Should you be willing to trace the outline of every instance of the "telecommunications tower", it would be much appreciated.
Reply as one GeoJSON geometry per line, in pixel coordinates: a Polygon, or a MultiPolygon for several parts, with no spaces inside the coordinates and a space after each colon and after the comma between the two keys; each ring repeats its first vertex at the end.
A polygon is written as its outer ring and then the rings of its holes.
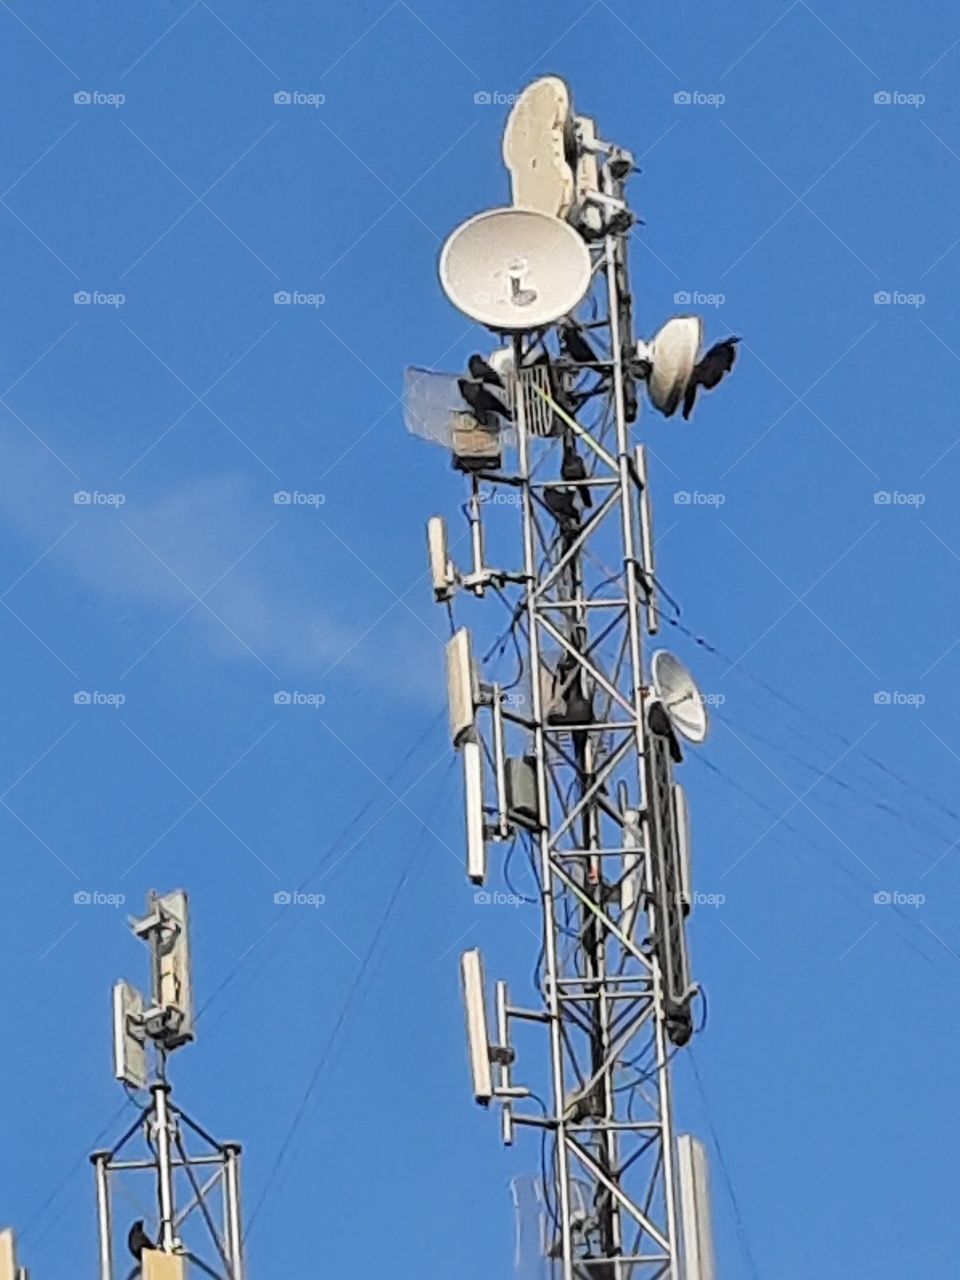
{"type": "Polygon", "coordinates": [[[635,164],[629,152],[600,138],[594,120],[576,114],[565,82],[549,76],[528,87],[511,110],[502,145],[513,201],[467,220],[446,241],[439,264],[442,288],[458,310],[500,338],[497,348],[473,355],[463,375],[408,369],[404,410],[410,431],[447,447],[466,482],[467,551],[459,568],[444,518],[427,522],[434,597],[452,611],[458,595],[495,599],[506,606],[507,631],[485,656],[471,629],[454,629],[446,651],[450,730],[463,762],[468,879],[483,886],[493,848],[526,850],[537,883],[543,930],[532,1006],[514,1004],[504,981],[496,982],[491,1009],[479,948],[460,957],[473,1091],[479,1104],[498,1103],[506,1144],[520,1125],[536,1130],[544,1144],[543,1176],[536,1183],[535,1276],[557,1280],[715,1280],[704,1147],[674,1129],[670,1064],[696,1031],[699,995],[686,942],[691,903],[689,815],[683,788],[673,777],[687,744],[701,744],[708,729],[703,697],[680,662],[665,650],[644,654],[671,602],[657,582],[646,450],[633,438],[642,392],[662,414],[691,413],[699,386],[712,388],[733,363],[733,338],[701,357],[702,325],[696,316],[673,317],[648,343],[636,339],[628,271],[628,240],[635,222],[624,191],[635,164]],[[513,1047],[519,1023],[542,1028],[549,1054],[549,1096],[539,1105],[530,1083],[544,1076],[513,1047]],[[491,666],[506,650],[520,665],[504,681],[491,666]]]}
{"type": "Polygon", "coordinates": [[[183,890],[163,895],[150,892],[146,917],[131,921],[134,934],[150,947],[151,983],[149,998],[122,980],[114,986],[114,1072],[141,1112],[112,1148],[94,1153],[99,1228],[100,1280],[125,1280],[134,1275],[146,1280],[185,1280],[189,1267],[217,1280],[244,1280],[240,1200],[240,1145],[218,1142],[174,1103],[166,1067],[171,1053],[194,1039],[193,993],[190,967],[188,901],[183,890]],[[117,1179],[122,1178],[122,1198],[114,1193],[117,1179]],[[116,1221],[121,1205],[126,1218],[116,1221]]]}

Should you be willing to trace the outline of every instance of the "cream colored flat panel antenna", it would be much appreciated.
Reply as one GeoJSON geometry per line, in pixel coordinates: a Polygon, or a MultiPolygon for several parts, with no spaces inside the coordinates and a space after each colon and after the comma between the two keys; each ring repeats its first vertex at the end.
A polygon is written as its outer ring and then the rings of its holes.
{"type": "Polygon", "coordinates": [[[17,1271],[15,1237],[12,1229],[8,1228],[0,1231],[0,1280],[17,1280],[17,1271]]]}
{"type": "Polygon", "coordinates": [[[120,981],[114,987],[113,998],[114,1062],[115,1078],[135,1089],[146,1089],[149,1078],[145,1032],[142,1022],[144,1010],[144,1001],[142,995],[128,983],[120,981]]]}
{"type": "Polygon", "coordinates": [[[461,974],[467,1025],[468,1050],[474,1095],[479,1104],[486,1106],[493,1096],[493,1085],[483,966],[480,949],[471,949],[461,955],[461,974]]]}
{"type": "Polygon", "coordinates": [[[576,222],[593,232],[598,232],[602,226],[602,214],[600,209],[595,203],[591,203],[591,197],[600,191],[599,167],[596,153],[593,147],[597,138],[595,121],[587,117],[577,117],[576,122],[579,139],[578,155],[576,167],[576,192],[578,208],[576,222]]]}
{"type": "Polygon", "coordinates": [[[690,817],[689,806],[684,787],[679,783],[673,783],[673,795],[674,815],[681,887],[681,894],[687,911],[692,910],[693,900],[692,856],[690,817]]]}
{"type": "Polygon", "coordinates": [[[436,602],[442,602],[450,600],[454,594],[455,578],[450,560],[448,546],[447,525],[443,517],[437,516],[429,518],[427,525],[428,547],[431,577],[436,602]]]}
{"type": "Polygon", "coordinates": [[[186,1280],[186,1260],[183,1256],[156,1250],[144,1250],[141,1259],[142,1280],[186,1280]]]}
{"type": "Polygon", "coordinates": [[[552,217],[565,217],[574,204],[576,187],[574,174],[567,157],[568,142],[573,126],[570,91],[561,78],[549,76],[535,82],[522,92],[510,113],[505,128],[503,142],[503,159],[511,177],[513,206],[537,210],[552,217]]]}
{"type": "Polygon", "coordinates": [[[159,955],[160,1003],[165,1007],[179,1011],[179,1022],[175,1032],[167,1041],[168,1047],[175,1047],[193,1039],[193,1025],[194,1019],[189,937],[189,912],[187,896],[184,891],[178,890],[158,898],[158,906],[165,919],[162,942],[159,955]]]}
{"type": "Polygon", "coordinates": [[[703,1144],[691,1135],[679,1135],[677,1140],[678,1168],[685,1267],[684,1272],[685,1280],[716,1280],[716,1273],[712,1233],[707,1158],[703,1144]]]}
{"type": "Polygon", "coordinates": [[[482,751],[479,741],[467,740],[462,744],[466,822],[467,874],[472,883],[481,885],[485,882],[487,873],[486,834],[483,807],[483,770],[482,751]]]}
{"type": "Polygon", "coordinates": [[[446,648],[446,666],[450,731],[454,746],[460,746],[475,725],[475,712],[478,701],[478,692],[476,670],[473,657],[471,636],[468,628],[461,628],[448,640],[446,648]]]}
{"type": "Polygon", "coordinates": [[[623,842],[625,849],[636,850],[638,852],[625,852],[622,861],[622,875],[620,888],[621,902],[621,926],[625,934],[632,939],[636,923],[638,912],[643,900],[642,889],[643,864],[640,852],[641,838],[641,817],[637,809],[625,809],[624,820],[623,842]]]}
{"type": "Polygon", "coordinates": [[[659,632],[659,610],[656,583],[655,541],[653,535],[652,514],[645,445],[636,445],[635,456],[635,464],[641,487],[639,506],[642,566],[649,586],[649,598],[646,605],[647,629],[652,636],[659,632]]]}
{"type": "Polygon", "coordinates": [[[591,282],[591,258],[586,244],[570,224],[532,209],[508,208],[491,210],[474,216],[454,231],[442,249],[439,267],[440,282],[448,298],[463,314],[495,331],[507,333],[531,331],[549,326],[575,309],[585,297],[591,282]]]}

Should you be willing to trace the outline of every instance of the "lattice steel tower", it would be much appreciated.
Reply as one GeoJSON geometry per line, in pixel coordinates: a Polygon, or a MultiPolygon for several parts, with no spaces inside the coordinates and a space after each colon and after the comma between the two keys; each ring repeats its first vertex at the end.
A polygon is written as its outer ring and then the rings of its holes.
{"type": "Polygon", "coordinates": [[[182,1280],[198,1271],[215,1280],[244,1280],[244,1254],[240,1196],[241,1145],[215,1139],[174,1102],[167,1070],[170,1054],[194,1040],[195,1026],[187,894],[180,890],[163,895],[150,892],[146,917],[131,921],[135,933],[150,949],[151,985],[146,997],[124,980],[114,987],[114,1070],[140,1113],[111,1148],[93,1153],[97,1195],[100,1280],[182,1280]],[[130,1222],[138,1207],[143,1216],[130,1222]]]}
{"type": "Polygon", "coordinates": [[[530,856],[543,908],[535,1007],[515,1007],[503,982],[495,984],[495,1018],[490,1021],[481,954],[471,949],[461,959],[474,1090],[478,1102],[500,1104],[505,1142],[518,1124],[542,1130],[548,1142],[538,1272],[562,1280],[714,1280],[704,1151],[697,1139],[674,1132],[670,1060],[693,1035],[698,994],[687,951],[686,924],[691,905],[688,808],[673,768],[683,760],[680,739],[702,742],[707,726],[703,700],[684,668],[666,651],[644,656],[670,602],[657,585],[646,452],[634,437],[641,392],[666,415],[696,386],[701,327],[695,316],[670,320],[650,343],[636,341],[627,250],[634,223],[624,187],[635,166],[629,152],[599,139],[593,121],[574,114],[567,86],[553,76],[529,86],[512,109],[503,141],[513,205],[469,219],[444,246],[440,270],[443,287],[458,309],[503,337],[501,348],[470,360],[469,377],[409,370],[405,410],[410,430],[448,446],[468,482],[469,566],[456,568],[445,521],[435,516],[427,527],[435,598],[451,606],[458,591],[505,602],[509,632],[484,660],[469,630],[455,630],[446,654],[452,737],[464,760],[468,875],[483,885],[492,844],[520,844],[530,856]],[[538,1113],[513,1046],[514,1022],[541,1024],[550,1048],[549,1097],[538,1113]],[[508,685],[494,679],[491,662],[512,642],[521,670],[508,685]],[[486,548],[494,538],[507,563],[491,565],[486,548]]]}

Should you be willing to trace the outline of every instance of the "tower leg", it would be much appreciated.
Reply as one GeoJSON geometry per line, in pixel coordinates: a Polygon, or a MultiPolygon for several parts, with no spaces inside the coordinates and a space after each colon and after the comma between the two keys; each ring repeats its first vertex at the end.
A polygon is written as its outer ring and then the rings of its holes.
{"type": "Polygon", "coordinates": [[[113,1280],[111,1238],[111,1220],[108,1171],[110,1152],[97,1152],[92,1158],[95,1167],[98,1219],[99,1243],[99,1268],[100,1280],[113,1280]]]}
{"type": "Polygon", "coordinates": [[[152,1087],[157,1134],[158,1197],[160,1214],[159,1247],[163,1252],[172,1252],[176,1240],[171,1144],[170,1116],[168,1104],[170,1090],[166,1083],[156,1083],[152,1087]]]}

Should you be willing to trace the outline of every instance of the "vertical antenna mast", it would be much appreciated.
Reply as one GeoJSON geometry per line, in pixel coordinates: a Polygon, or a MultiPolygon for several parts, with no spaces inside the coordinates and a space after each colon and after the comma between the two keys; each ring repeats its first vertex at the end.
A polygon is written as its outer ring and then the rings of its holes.
{"type": "Polygon", "coordinates": [[[462,575],[450,561],[445,523],[435,516],[427,528],[436,600],[449,603],[459,589],[504,600],[523,669],[513,698],[476,662],[469,632],[456,632],[447,651],[452,738],[464,758],[469,878],[482,884],[490,841],[525,845],[539,885],[543,930],[534,1008],[515,1007],[499,981],[492,1039],[481,955],[474,949],[461,958],[471,1067],[476,1101],[502,1105],[504,1142],[519,1124],[547,1131],[540,1269],[558,1280],[714,1280],[703,1149],[674,1133],[670,1059],[692,1037],[697,989],[690,976],[685,925],[691,907],[687,805],[672,772],[683,757],[679,738],[702,743],[707,727],[703,699],[682,666],[664,650],[645,663],[645,639],[659,629],[646,455],[631,439],[641,383],[655,407],[669,416],[695,385],[701,323],[694,317],[676,317],[648,344],[635,339],[626,247],[633,222],[623,188],[634,166],[630,153],[599,139],[593,121],[574,115],[567,85],[550,76],[522,93],[508,120],[503,152],[512,180],[513,207],[475,216],[452,234],[440,259],[441,283],[454,306],[503,337],[504,348],[470,360],[470,378],[409,371],[405,413],[412,432],[448,446],[471,484],[472,564],[462,575]],[[543,1115],[523,1105],[531,1090],[513,1083],[512,1025],[517,1019],[541,1025],[548,1041],[550,1097],[543,1115]],[[483,564],[483,519],[505,519],[519,507],[516,562],[503,569],[483,564]]]}
{"type": "Polygon", "coordinates": [[[126,982],[118,982],[114,990],[114,1072],[126,1089],[150,1092],[140,1115],[112,1148],[91,1155],[96,1177],[100,1256],[99,1280],[126,1280],[132,1268],[146,1280],[184,1280],[188,1260],[214,1280],[244,1280],[238,1143],[219,1143],[174,1103],[166,1072],[169,1054],[194,1039],[193,997],[189,953],[189,913],[186,893],[178,891],[163,896],[150,892],[146,917],[131,922],[134,932],[151,950],[151,996],[148,1000],[126,982]],[[137,1205],[136,1191],[149,1197],[141,1219],[122,1224],[116,1223],[113,1189],[117,1175],[124,1175],[127,1194],[120,1203],[137,1205]]]}

